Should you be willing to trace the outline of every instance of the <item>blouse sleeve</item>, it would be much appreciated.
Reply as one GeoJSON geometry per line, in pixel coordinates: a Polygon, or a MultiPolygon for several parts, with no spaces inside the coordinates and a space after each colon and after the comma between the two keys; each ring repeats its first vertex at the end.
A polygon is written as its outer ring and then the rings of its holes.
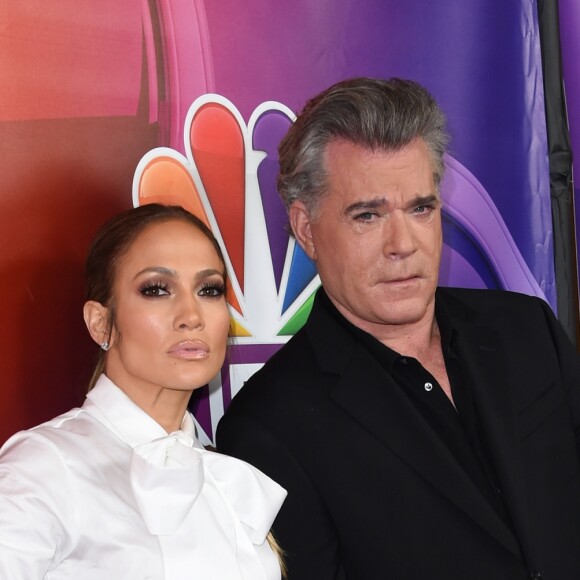
{"type": "Polygon", "coordinates": [[[74,530],[76,530],[74,493],[68,477],[66,465],[54,442],[33,431],[18,433],[8,441],[0,451],[0,578],[36,580],[45,578],[48,572],[56,568],[71,550],[74,543],[74,530]]]}

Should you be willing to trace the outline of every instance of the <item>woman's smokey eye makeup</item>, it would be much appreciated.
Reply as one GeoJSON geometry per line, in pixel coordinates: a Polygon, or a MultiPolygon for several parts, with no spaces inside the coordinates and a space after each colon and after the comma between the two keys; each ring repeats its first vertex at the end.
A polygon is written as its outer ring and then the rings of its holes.
{"type": "Polygon", "coordinates": [[[218,298],[222,297],[225,293],[225,282],[221,279],[208,280],[202,283],[198,294],[210,298],[218,298]]]}
{"type": "MultiPolygon", "coordinates": [[[[138,287],[138,292],[143,296],[147,298],[160,298],[166,296],[171,295],[173,290],[171,284],[165,280],[161,279],[150,279],[141,283],[138,287]]],[[[196,292],[199,296],[216,299],[222,297],[225,293],[225,282],[222,276],[218,275],[214,275],[201,281],[198,285],[196,292]]]]}
{"type": "Polygon", "coordinates": [[[166,282],[159,280],[149,280],[139,285],[139,293],[145,297],[151,298],[155,298],[170,294],[169,286],[166,282]]]}

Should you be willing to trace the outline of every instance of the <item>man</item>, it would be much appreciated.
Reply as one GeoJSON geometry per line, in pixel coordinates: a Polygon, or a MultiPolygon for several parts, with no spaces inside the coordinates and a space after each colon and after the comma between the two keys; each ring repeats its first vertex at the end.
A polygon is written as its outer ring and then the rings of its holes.
{"type": "Polygon", "coordinates": [[[440,187],[446,141],[444,116],[428,92],[412,81],[356,79],[336,84],[310,101],[280,145],[279,191],[286,204],[296,240],[316,264],[322,283],[306,325],[241,390],[218,427],[218,448],[253,463],[285,487],[290,493],[273,528],[286,554],[290,580],[521,580],[526,579],[567,580],[580,579],[580,466],[577,437],[580,432],[580,361],[546,303],[538,299],[507,292],[436,288],[442,243],[440,187]]]}

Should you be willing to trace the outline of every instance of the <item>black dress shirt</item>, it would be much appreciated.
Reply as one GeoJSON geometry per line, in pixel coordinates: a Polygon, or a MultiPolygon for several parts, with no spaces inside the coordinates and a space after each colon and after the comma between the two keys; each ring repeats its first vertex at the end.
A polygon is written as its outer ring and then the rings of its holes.
{"type": "Polygon", "coordinates": [[[461,360],[457,357],[454,346],[460,338],[456,330],[451,327],[448,317],[442,305],[436,304],[436,318],[441,336],[442,350],[455,408],[435,378],[414,358],[396,352],[345,319],[338,311],[324,292],[319,292],[323,306],[365,347],[391,377],[433,431],[480,490],[482,494],[511,528],[510,519],[501,497],[501,490],[481,427],[478,414],[469,384],[464,375],[461,360]]]}

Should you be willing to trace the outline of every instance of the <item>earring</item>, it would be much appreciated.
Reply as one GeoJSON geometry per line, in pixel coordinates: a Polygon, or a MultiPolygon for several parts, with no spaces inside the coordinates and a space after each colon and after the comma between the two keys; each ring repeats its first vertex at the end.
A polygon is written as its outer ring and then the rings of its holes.
{"type": "Polygon", "coordinates": [[[108,341],[104,341],[100,346],[103,351],[108,351],[110,347],[108,341]]]}

